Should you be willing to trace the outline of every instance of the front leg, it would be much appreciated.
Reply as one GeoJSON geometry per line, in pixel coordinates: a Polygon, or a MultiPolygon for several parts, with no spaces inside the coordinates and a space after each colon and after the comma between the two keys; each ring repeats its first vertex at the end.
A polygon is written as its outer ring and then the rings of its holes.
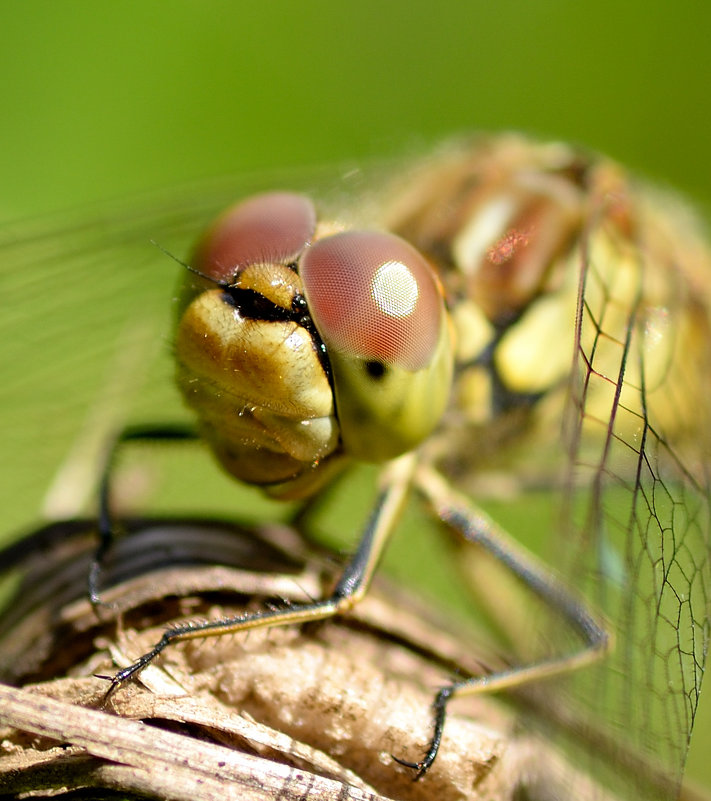
{"type": "Polygon", "coordinates": [[[90,601],[95,608],[101,606],[100,593],[100,582],[103,563],[115,537],[115,524],[111,507],[111,490],[113,469],[119,452],[130,442],[153,442],[160,443],[194,441],[200,437],[195,428],[187,424],[175,423],[177,424],[165,424],[128,426],[117,435],[107,450],[101,476],[99,491],[98,530],[99,542],[91,563],[88,576],[88,593],[90,601]]]}

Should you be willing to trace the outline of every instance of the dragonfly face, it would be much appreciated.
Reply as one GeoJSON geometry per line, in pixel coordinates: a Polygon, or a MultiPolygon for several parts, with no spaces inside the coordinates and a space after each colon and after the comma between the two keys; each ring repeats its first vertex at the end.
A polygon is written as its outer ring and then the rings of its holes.
{"type": "Polygon", "coordinates": [[[314,206],[305,197],[283,193],[257,196],[228,211],[200,243],[184,293],[176,335],[178,383],[189,404],[198,412],[204,434],[224,467],[238,479],[267,487],[275,496],[295,497],[315,491],[347,457],[380,462],[415,448],[436,426],[448,400],[452,369],[450,329],[439,284],[428,262],[408,243],[392,235],[375,231],[332,231],[317,224],[314,206]]]}

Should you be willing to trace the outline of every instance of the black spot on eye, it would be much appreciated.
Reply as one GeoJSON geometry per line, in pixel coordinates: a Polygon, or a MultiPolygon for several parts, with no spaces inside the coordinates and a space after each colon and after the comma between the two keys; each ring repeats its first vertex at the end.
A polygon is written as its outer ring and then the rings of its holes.
{"type": "Polygon", "coordinates": [[[369,377],[376,379],[381,379],[385,375],[386,369],[385,365],[381,361],[372,360],[364,362],[364,368],[369,377]]]}

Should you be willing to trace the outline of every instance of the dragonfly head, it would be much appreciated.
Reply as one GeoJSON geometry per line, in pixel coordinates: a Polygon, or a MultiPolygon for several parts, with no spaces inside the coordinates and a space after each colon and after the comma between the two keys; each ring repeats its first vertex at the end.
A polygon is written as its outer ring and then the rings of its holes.
{"type": "Polygon", "coordinates": [[[177,381],[186,401],[198,414],[203,433],[223,466],[238,479],[262,486],[278,497],[299,497],[315,491],[348,458],[379,463],[416,447],[436,426],[448,401],[452,374],[450,326],[438,280],[428,262],[410,244],[390,234],[370,231],[333,232],[333,226],[318,225],[314,205],[304,195],[272,193],[253,197],[227,211],[201,240],[185,281],[176,334],[177,381]]]}

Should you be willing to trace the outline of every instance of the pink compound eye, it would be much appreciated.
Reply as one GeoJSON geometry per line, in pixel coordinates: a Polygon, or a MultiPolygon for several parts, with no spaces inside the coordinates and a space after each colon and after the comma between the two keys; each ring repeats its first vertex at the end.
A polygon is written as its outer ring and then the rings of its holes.
{"type": "Polygon", "coordinates": [[[295,261],[304,248],[312,239],[316,224],[316,214],[312,201],[301,195],[283,192],[275,192],[252,197],[227,210],[219,219],[199,244],[194,261],[195,268],[208,277],[220,282],[232,282],[238,270],[252,264],[265,263],[287,264],[295,261]]]}
{"type": "Polygon", "coordinates": [[[422,369],[429,364],[435,351],[440,333],[442,298],[438,282],[426,260],[407,242],[391,234],[361,231],[340,233],[320,240],[305,251],[301,259],[299,269],[311,315],[325,344],[348,355],[395,365],[413,371],[422,369]]]}

